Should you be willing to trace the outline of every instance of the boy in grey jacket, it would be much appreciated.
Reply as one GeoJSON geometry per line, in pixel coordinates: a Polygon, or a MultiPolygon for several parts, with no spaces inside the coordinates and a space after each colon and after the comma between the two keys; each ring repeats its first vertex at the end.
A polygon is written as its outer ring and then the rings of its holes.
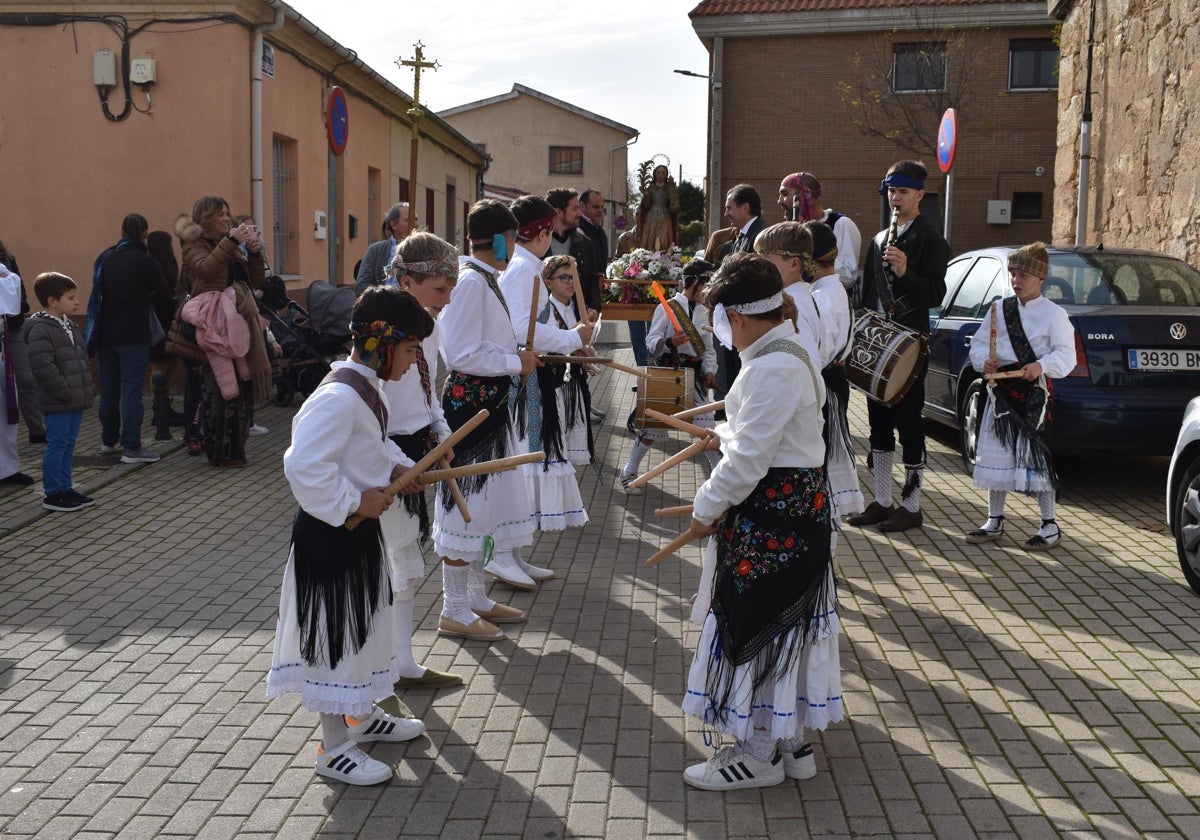
{"type": "Polygon", "coordinates": [[[64,274],[48,271],[39,275],[34,282],[34,291],[44,310],[32,315],[25,332],[31,369],[38,384],[36,405],[44,413],[47,440],[43,461],[44,509],[56,511],[77,511],[94,504],[93,500],[75,491],[72,486],[72,463],[83,412],[93,401],[94,388],[83,337],[69,317],[82,311],[82,302],[78,299],[75,282],[64,274]]]}

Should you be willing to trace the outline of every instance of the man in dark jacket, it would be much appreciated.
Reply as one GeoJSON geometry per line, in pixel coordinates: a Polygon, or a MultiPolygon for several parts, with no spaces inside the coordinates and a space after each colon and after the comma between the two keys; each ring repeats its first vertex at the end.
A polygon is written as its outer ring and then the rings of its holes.
{"type": "MultiPolygon", "coordinates": [[[[885,315],[890,320],[926,337],[929,332],[929,309],[940,304],[946,290],[945,277],[951,248],[930,220],[919,214],[927,172],[922,164],[912,161],[899,161],[890,168],[879,190],[893,208],[895,223],[875,236],[867,251],[863,272],[862,305],[885,315]]],[[[927,359],[921,359],[919,375],[905,396],[892,407],[868,399],[871,453],[870,462],[875,480],[875,499],[863,512],[848,519],[853,526],[878,525],[879,531],[900,531],[923,526],[923,517],[919,506],[925,459],[925,438],[921,415],[924,403],[927,359]],[[899,507],[892,508],[892,469],[897,435],[901,446],[905,476],[899,507]]]]}
{"type": "Polygon", "coordinates": [[[151,341],[150,320],[153,315],[152,305],[164,292],[166,285],[161,269],[147,250],[148,222],[140,214],[129,214],[122,223],[122,239],[99,259],[100,309],[97,325],[97,349],[100,392],[99,413],[101,424],[102,454],[117,454],[119,441],[123,463],[155,462],[160,458],[156,453],[142,448],[141,433],[144,413],[143,384],[148,364],[151,341]]]}
{"type": "MultiPolygon", "coordinates": [[[[596,266],[593,245],[587,236],[578,230],[582,212],[578,192],[569,188],[556,188],[547,192],[546,199],[555,209],[555,218],[548,255],[569,255],[575,258],[585,302],[589,309],[601,311],[601,300],[599,280],[601,272],[596,266]]],[[[580,313],[581,320],[586,318],[586,313],[580,313]]]]}

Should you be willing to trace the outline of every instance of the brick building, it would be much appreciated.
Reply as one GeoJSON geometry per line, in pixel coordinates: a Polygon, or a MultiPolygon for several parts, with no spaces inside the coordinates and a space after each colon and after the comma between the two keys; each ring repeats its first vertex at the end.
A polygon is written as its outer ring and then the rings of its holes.
{"type": "MultiPolygon", "coordinates": [[[[1200,68],[1194,59],[1200,52],[1200,27],[1195,0],[1148,3],[1121,1],[1096,4],[1091,85],[1092,90],[1091,161],[1084,240],[1163,251],[1200,266],[1200,115],[1200,68]]],[[[1058,148],[1054,216],[1055,241],[1075,242],[1078,207],[1080,129],[1087,83],[1087,57],[1092,4],[1069,0],[1048,0],[1048,11],[1062,21],[1058,148]]]]}
{"type": "Polygon", "coordinates": [[[742,181],[756,186],[764,200],[764,217],[771,222],[783,218],[774,204],[782,176],[799,169],[811,171],[824,182],[826,206],[852,216],[866,237],[885,226],[886,209],[876,189],[888,166],[898,159],[922,159],[930,171],[925,212],[941,217],[937,204],[945,188],[935,154],[938,123],[945,107],[956,107],[960,135],[953,171],[951,238],[954,251],[1051,237],[1057,112],[1054,29],[1044,3],[996,0],[703,0],[690,14],[694,30],[710,52],[709,185],[709,225],[713,227],[728,188],[742,181]],[[989,202],[994,215],[1006,208],[1007,223],[989,223],[989,202]]]}

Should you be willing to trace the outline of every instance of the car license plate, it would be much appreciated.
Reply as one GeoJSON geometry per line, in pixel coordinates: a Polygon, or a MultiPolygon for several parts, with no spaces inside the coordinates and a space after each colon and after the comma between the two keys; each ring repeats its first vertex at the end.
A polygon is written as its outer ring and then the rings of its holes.
{"type": "Polygon", "coordinates": [[[1200,350],[1166,349],[1128,349],[1128,367],[1132,370],[1200,370],[1200,350]]]}

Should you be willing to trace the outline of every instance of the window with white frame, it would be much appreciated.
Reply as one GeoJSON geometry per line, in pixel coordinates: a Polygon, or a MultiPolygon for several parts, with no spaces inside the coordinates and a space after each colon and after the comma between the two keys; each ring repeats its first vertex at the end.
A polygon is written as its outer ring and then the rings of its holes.
{"type": "Polygon", "coordinates": [[[937,43],[908,43],[895,45],[893,53],[892,92],[917,92],[942,91],[946,89],[946,43],[937,43]]]}

